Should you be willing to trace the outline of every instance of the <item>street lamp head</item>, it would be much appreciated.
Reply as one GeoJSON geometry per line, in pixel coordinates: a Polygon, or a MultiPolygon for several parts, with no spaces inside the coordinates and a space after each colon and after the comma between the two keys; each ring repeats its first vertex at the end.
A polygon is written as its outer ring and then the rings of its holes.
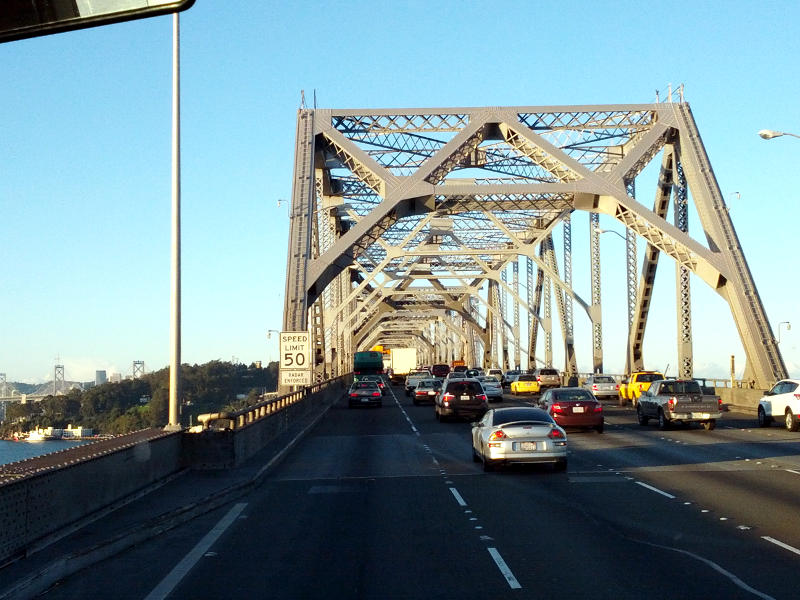
{"type": "Polygon", "coordinates": [[[764,139],[770,139],[784,135],[784,133],[772,130],[767,129],[763,129],[758,132],[759,136],[764,139]]]}

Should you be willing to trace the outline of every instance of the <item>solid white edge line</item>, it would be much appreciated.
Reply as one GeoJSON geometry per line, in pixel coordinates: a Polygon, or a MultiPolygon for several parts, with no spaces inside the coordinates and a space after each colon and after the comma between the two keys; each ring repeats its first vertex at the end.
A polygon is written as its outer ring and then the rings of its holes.
{"type": "Polygon", "coordinates": [[[800,471],[793,470],[791,469],[786,469],[786,471],[797,475],[800,475],[800,471]]]}
{"type": "Polygon", "coordinates": [[[637,484],[648,489],[664,496],[671,499],[675,499],[675,496],[674,496],[655,487],[649,485],[645,483],[637,481],[637,484]]]}
{"type": "Polygon", "coordinates": [[[467,506],[466,502],[456,489],[457,488],[451,487],[449,489],[455,498],[459,505],[463,507],[467,506]]]}
{"type": "Polygon", "coordinates": [[[501,573],[505,578],[511,589],[521,589],[522,587],[509,568],[499,553],[496,548],[491,547],[487,549],[501,573]]]}
{"type": "Polygon", "coordinates": [[[796,554],[800,555],[800,550],[792,546],[778,540],[769,536],[762,536],[762,539],[774,544],[796,554]]]}
{"type": "Polygon", "coordinates": [[[145,600],[162,600],[168,596],[213,544],[235,520],[247,505],[247,503],[237,503],[222,518],[170,572],[146,597],[145,600]]]}

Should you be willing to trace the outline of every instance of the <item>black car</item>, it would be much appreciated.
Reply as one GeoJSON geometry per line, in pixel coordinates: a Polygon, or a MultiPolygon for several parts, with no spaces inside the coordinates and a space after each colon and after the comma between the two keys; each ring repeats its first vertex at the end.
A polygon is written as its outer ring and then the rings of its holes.
{"type": "Polygon", "coordinates": [[[351,409],[356,406],[382,406],[382,392],[376,381],[360,380],[352,384],[348,391],[348,405],[351,409]]]}
{"type": "Polygon", "coordinates": [[[488,409],[488,402],[487,397],[480,382],[475,379],[457,379],[453,380],[446,380],[440,393],[436,396],[435,405],[436,418],[441,421],[450,418],[465,418],[471,420],[479,419],[488,409]]]}

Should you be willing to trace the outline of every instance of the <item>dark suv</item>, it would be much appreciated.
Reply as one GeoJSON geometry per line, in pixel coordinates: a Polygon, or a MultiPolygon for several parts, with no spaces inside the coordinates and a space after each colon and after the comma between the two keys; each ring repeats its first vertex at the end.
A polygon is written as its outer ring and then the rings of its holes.
{"type": "Polygon", "coordinates": [[[443,421],[451,417],[478,420],[488,409],[488,401],[481,383],[474,379],[456,379],[446,381],[440,393],[436,396],[435,405],[435,413],[437,420],[443,421]]]}

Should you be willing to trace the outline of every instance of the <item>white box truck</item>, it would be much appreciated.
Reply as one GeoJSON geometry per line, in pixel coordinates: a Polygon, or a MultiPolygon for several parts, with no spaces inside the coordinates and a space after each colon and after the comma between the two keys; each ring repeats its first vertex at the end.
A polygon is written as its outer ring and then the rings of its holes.
{"type": "Polygon", "coordinates": [[[417,365],[417,352],[416,348],[394,348],[390,350],[392,375],[391,378],[393,382],[404,382],[408,373],[415,369],[417,365]]]}

